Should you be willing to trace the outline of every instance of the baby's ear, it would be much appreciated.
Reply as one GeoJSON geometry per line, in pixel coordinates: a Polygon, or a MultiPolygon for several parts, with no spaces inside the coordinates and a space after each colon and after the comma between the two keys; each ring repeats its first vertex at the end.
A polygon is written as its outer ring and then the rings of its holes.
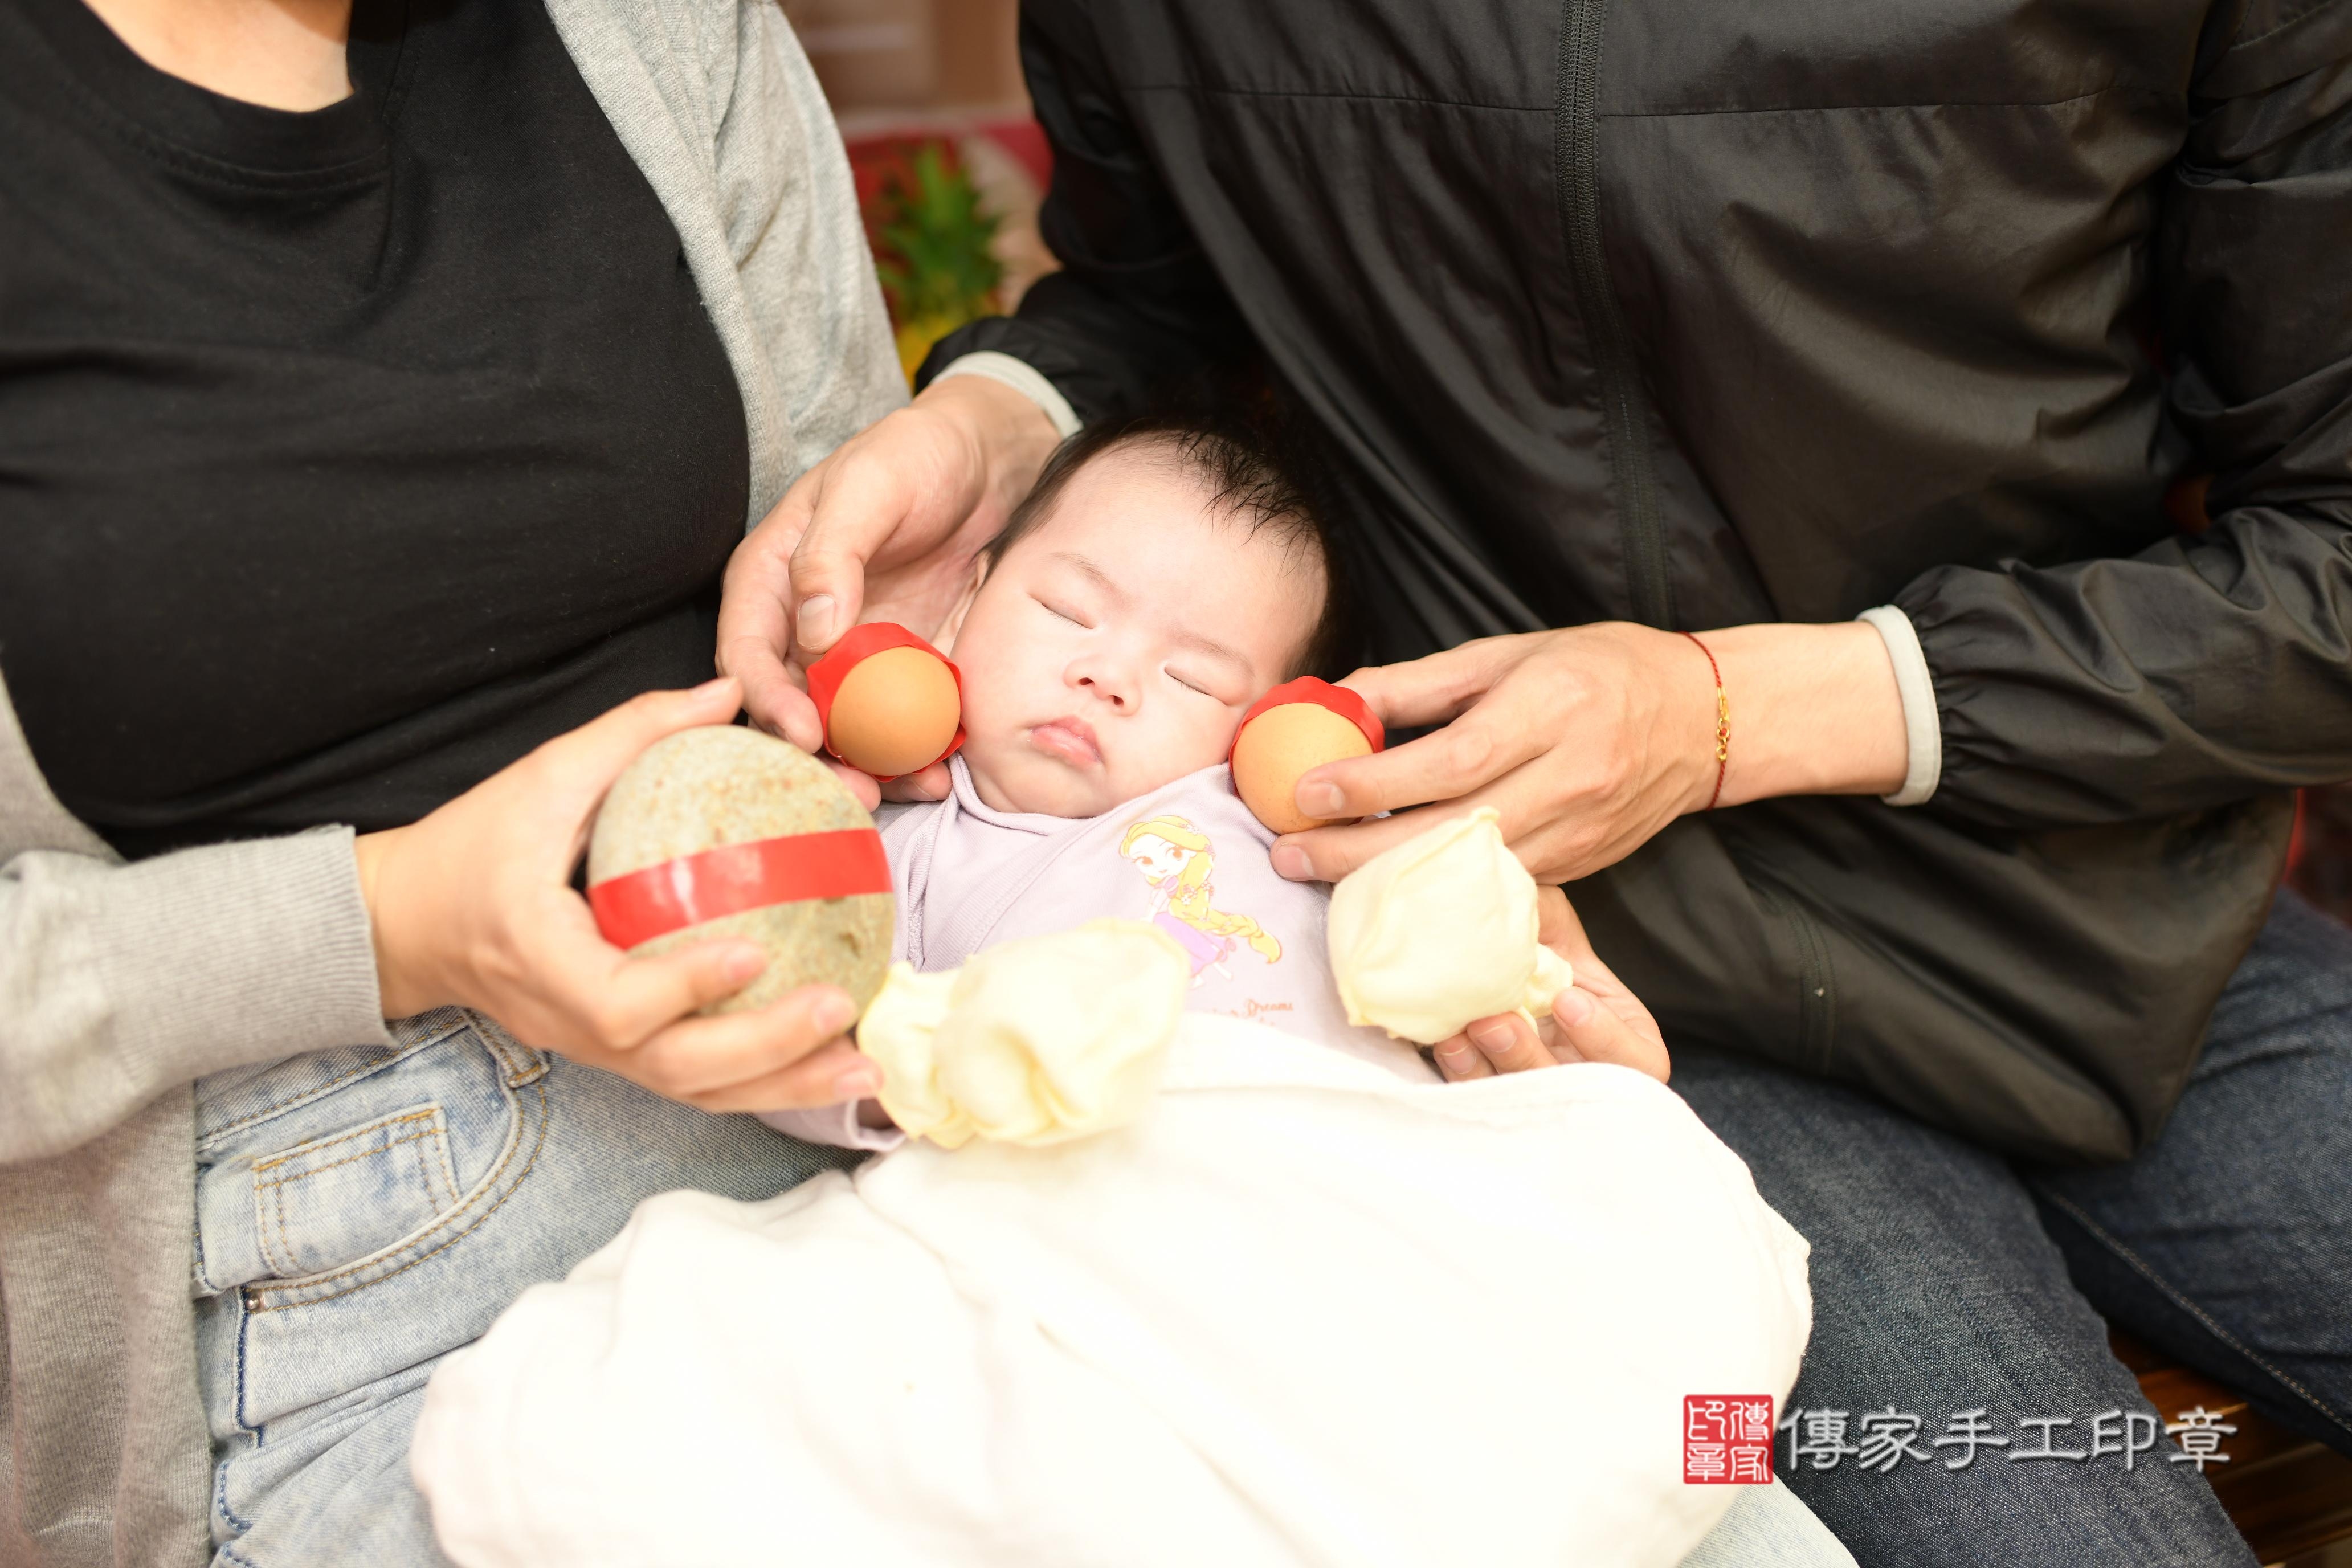
{"type": "Polygon", "coordinates": [[[992,563],[992,556],[984,551],[972,563],[970,579],[932,640],[934,645],[943,656],[953,658],[955,643],[982,584],[985,580],[992,563]]]}

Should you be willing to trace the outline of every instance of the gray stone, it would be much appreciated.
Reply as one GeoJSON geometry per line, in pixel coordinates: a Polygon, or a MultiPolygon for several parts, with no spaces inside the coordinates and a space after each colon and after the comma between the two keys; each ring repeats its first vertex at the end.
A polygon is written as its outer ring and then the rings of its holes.
{"type": "MultiPolygon", "coordinates": [[[[588,853],[590,884],[723,845],[809,833],[874,826],[871,818],[826,765],[788,743],[746,727],[715,726],[683,731],[653,744],[620,775],[598,814],[588,853]]],[[[863,1009],[883,983],[889,958],[896,900],[884,893],[775,905],[706,921],[641,943],[632,952],[654,956],[715,937],[748,937],[770,954],[770,966],[741,992],[704,1010],[714,1015],[756,1008],[804,984],[839,984],[863,1009]]]]}

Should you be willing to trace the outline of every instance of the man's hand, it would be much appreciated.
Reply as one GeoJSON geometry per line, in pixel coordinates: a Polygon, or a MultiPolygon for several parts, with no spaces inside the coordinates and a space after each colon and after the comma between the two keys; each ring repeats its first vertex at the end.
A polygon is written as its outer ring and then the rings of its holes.
{"type": "MultiPolygon", "coordinates": [[[[986,377],[967,374],[935,383],[907,408],[892,413],[845,443],[803,475],[736,550],[726,573],[718,636],[718,668],[740,681],[752,722],[814,753],[822,747],[821,725],[805,689],[805,668],[860,620],[891,620],[932,638],[972,583],[979,551],[999,532],[1059,440],[1052,423],[1029,397],[986,377]]],[[[935,798],[945,792],[944,768],[906,780],[915,795],[935,798]]],[[[874,784],[858,774],[851,783],[872,805],[874,784]]]]}
{"type": "Polygon", "coordinates": [[[1433,732],[1388,751],[1310,769],[1297,785],[1296,805],[1310,817],[1389,817],[1286,836],[1273,847],[1273,865],[1286,878],[1331,881],[1440,819],[1406,809],[1424,805],[1444,816],[1493,805],[1506,840],[1540,883],[1570,882],[1625,858],[1678,816],[1707,807],[1717,780],[1716,661],[1728,702],[1730,737],[1720,805],[1798,794],[1889,793],[1902,785],[1908,754],[1902,701],[1884,641],[1870,625],[1767,624],[1704,632],[1706,652],[1685,636],[1619,622],[1480,639],[1414,661],[1359,670],[1345,679],[1390,727],[1443,724],[1433,732]]]}
{"type": "Polygon", "coordinates": [[[1632,1068],[1666,1082],[1671,1066],[1659,1026],[1648,1010],[1598,958],[1562,890],[1549,886],[1539,889],[1539,940],[1574,966],[1574,984],[1555,997],[1548,1039],[1516,1013],[1474,1022],[1465,1032],[1435,1047],[1434,1057],[1442,1075],[1457,1081],[1573,1062],[1607,1062],[1632,1068]]]}
{"type": "Polygon", "coordinates": [[[856,1018],[852,998],[835,986],[805,986],[757,1011],[701,1018],[696,1010],[738,991],[765,967],[763,950],[740,939],[698,943],[657,958],[634,958],[603,940],[586,901],[568,885],[597,809],[614,779],[654,740],[690,726],[728,723],[739,709],[739,685],[724,678],[688,692],[650,692],[547,744],[411,826],[360,837],[355,848],[376,952],[382,1006],[388,1018],[456,1004],[490,1015],[520,1040],[616,1073],[656,1092],[713,1112],[812,1108],[871,1095],[879,1085],[879,1070],[839,1037],[856,1018]]]}

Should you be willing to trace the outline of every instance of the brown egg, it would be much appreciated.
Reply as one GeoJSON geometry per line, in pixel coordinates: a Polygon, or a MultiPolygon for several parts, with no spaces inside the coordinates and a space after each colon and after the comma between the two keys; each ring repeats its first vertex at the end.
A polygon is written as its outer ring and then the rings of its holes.
{"type": "Polygon", "coordinates": [[[742,990],[703,1009],[711,1015],[757,1008],[805,983],[830,983],[847,990],[861,1010],[880,988],[890,957],[895,900],[873,821],[830,768],[794,746],[744,727],[717,726],[687,730],[655,742],[622,773],[598,812],[588,855],[589,899],[605,937],[639,956],[659,955],[696,942],[728,937],[746,938],[767,951],[770,965],[742,990]],[[813,896],[812,884],[862,889],[837,896],[813,896]],[[761,858],[748,873],[740,859],[749,847],[761,858]]]}
{"type": "Polygon", "coordinates": [[[1278,833],[1292,833],[1328,824],[1299,813],[1294,803],[1294,792],[1300,776],[1318,765],[1370,753],[1374,749],[1369,738],[1355,722],[1330,709],[1310,701],[1293,701],[1267,709],[1246,721],[1236,738],[1230,761],[1236,793],[1264,824],[1278,833]]]}
{"type": "Polygon", "coordinates": [[[961,691],[945,661],[927,649],[898,646],[865,656],[843,677],[832,700],[827,727],[827,745],[847,763],[877,777],[890,778],[912,773],[939,759],[948,750],[961,721],[961,691]]]}

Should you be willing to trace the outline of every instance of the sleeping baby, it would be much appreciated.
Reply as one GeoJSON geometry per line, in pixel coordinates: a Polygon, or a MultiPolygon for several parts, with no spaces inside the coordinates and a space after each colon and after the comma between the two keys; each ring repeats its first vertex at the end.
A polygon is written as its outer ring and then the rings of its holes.
{"type": "MultiPolygon", "coordinates": [[[[1853,1563],[1782,1485],[1686,1486],[1691,1395],[1736,1412],[1764,1456],[1811,1324],[1804,1243],[1759,1198],[1747,1170],[1657,1079],[1605,1063],[1447,1084],[1412,1045],[1350,1021],[1325,946],[1331,892],[1275,874],[1265,829],[1234,794],[1222,759],[1255,699],[1331,657],[1338,615],[1314,510],[1249,440],[1158,421],[1080,436],[1053,459],[942,636],[962,669],[966,736],[948,798],[882,813],[898,905],[897,970],[866,1020],[940,971],[994,976],[1003,1017],[1036,1031],[1142,996],[1174,1025],[1159,1073],[1126,1115],[1064,1141],[903,1134],[873,1101],[770,1118],[802,1137],[891,1152],[751,1205],[682,1191],[644,1202],[622,1234],[560,1284],[536,1286],[434,1375],[410,1459],[446,1553],[462,1568],[640,1568],[782,1561],[1015,1568],[1605,1563],[1620,1568],[1853,1563]],[[1007,961],[1059,942],[1060,973],[1007,961]]],[[[1423,962],[1471,921],[1383,931],[1390,950],[1423,962]]],[[[1532,888],[1496,837],[1491,853],[1523,898],[1532,888]]]]}
{"type": "MultiPolygon", "coordinates": [[[[963,671],[965,744],[949,764],[952,790],[945,801],[884,808],[879,815],[899,910],[894,957],[924,973],[953,968],[986,947],[1108,916],[1149,921],[1177,941],[1192,968],[1189,1009],[1257,1020],[1426,1082],[1437,1076],[1421,1052],[1378,1028],[1349,1026],[1324,952],[1328,889],[1283,879],[1268,862],[1274,835],[1235,795],[1223,760],[1249,704],[1278,682],[1330,668],[1343,621],[1321,521],[1300,489],[1249,437],[1164,418],[1093,428],[1063,447],[982,560],[982,574],[940,636],[963,671]]],[[[809,1140],[879,1151],[900,1139],[875,1100],[767,1119],[809,1140]]],[[[1664,1052],[1638,1065],[1663,1078],[1664,1052]]]]}

